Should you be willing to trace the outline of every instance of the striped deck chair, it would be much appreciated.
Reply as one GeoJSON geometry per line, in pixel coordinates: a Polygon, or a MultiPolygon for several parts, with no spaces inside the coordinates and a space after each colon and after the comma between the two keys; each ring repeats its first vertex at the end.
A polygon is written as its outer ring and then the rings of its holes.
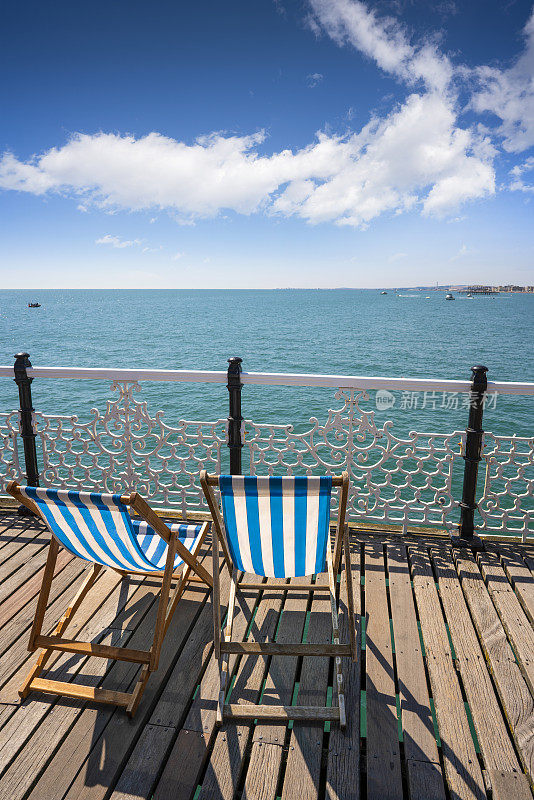
{"type": "Polygon", "coordinates": [[[126,496],[20,486],[13,480],[6,488],[9,493],[44,521],[51,533],[49,550],[28,647],[31,652],[43,648],[38,660],[19,690],[22,700],[33,690],[123,706],[131,717],[135,713],[150,674],[157,669],[162,643],[172,616],[193,570],[198,579],[210,587],[214,584],[211,575],[198,561],[198,553],[208,529],[208,523],[195,525],[179,523],[168,527],[136,492],[126,496]],[[161,587],[152,645],[148,651],[124,648],[66,638],[64,632],[100,573],[106,566],[122,574],[153,575],[161,578],[161,587]],[[106,690],[78,684],[43,679],[39,676],[54,651],[63,651],[141,664],[138,681],[131,693],[106,690]],[[51,635],[41,635],[42,627],[60,546],[82,559],[94,565],[51,635]],[[128,505],[138,514],[141,520],[131,518],[128,505]]]}
{"type": "Polygon", "coordinates": [[[220,688],[217,712],[218,724],[227,719],[307,720],[318,721],[337,720],[343,728],[346,722],[341,656],[357,657],[348,533],[345,518],[349,484],[348,473],[331,477],[299,477],[209,476],[204,469],[199,477],[212,517],[217,536],[212,537],[214,584],[214,651],[220,667],[220,688]],[[335,707],[283,706],[224,703],[228,684],[228,654],[290,655],[295,656],[335,656],[336,683],[338,703],[335,707]],[[329,591],[333,630],[333,644],[288,644],[232,641],[232,631],[236,592],[243,589],[263,591],[268,588],[289,591],[329,591]],[[345,553],[347,596],[349,619],[350,643],[340,643],[335,586],[343,549],[345,553]],[[219,552],[218,539],[231,572],[231,578],[226,625],[221,639],[220,589],[218,566],[219,552]],[[310,582],[296,585],[245,580],[244,574],[249,573],[262,578],[287,578],[313,576],[328,571],[328,585],[310,582]],[[330,500],[333,486],[340,489],[339,508],[333,552],[330,537],[330,500]],[[222,509],[222,518],[215,498],[214,487],[219,487],[222,509]]]}

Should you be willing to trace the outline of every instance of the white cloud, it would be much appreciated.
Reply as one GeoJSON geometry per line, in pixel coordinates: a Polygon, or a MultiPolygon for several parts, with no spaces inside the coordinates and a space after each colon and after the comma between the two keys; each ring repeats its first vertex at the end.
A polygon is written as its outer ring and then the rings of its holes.
{"type": "Polygon", "coordinates": [[[121,249],[139,245],[143,242],[139,239],[131,240],[122,240],[118,237],[107,234],[104,236],[95,240],[95,244],[106,245],[111,245],[112,247],[121,249]]]}
{"type": "Polygon", "coordinates": [[[409,95],[405,104],[382,119],[374,119],[359,132],[344,137],[319,133],[314,143],[294,152],[289,149],[263,156],[259,151],[266,136],[262,133],[241,137],[216,134],[188,144],[154,133],[138,139],[114,134],[77,135],[62,147],[55,148],[25,163],[8,154],[0,162],[0,187],[39,194],[51,191],[82,198],[85,205],[93,204],[105,210],[141,210],[164,209],[175,214],[180,224],[190,224],[197,217],[211,217],[229,209],[244,215],[259,212],[299,216],[312,223],[331,221],[345,225],[365,225],[383,212],[398,213],[421,205],[425,213],[443,214],[465,201],[493,192],[493,171],[482,139],[456,126],[455,114],[449,101],[433,93],[409,95]]]}
{"type": "Polygon", "coordinates": [[[182,252],[177,252],[172,256],[172,260],[176,261],[180,259],[184,256],[184,253],[182,252]]]}
{"type": "Polygon", "coordinates": [[[394,254],[393,254],[388,258],[388,262],[390,263],[394,263],[398,261],[403,260],[407,257],[407,253],[403,252],[399,252],[394,254]]]}
{"type": "Polygon", "coordinates": [[[306,78],[307,86],[310,88],[314,88],[318,86],[323,81],[324,77],[321,73],[317,73],[308,74],[306,78]]]}
{"type": "Polygon", "coordinates": [[[323,138],[314,149],[325,148],[329,153],[327,161],[335,167],[332,175],[320,182],[309,179],[292,182],[273,204],[273,209],[286,214],[295,213],[312,222],[335,220],[338,224],[359,226],[366,224],[384,212],[400,213],[417,206],[426,214],[443,215],[466,200],[491,194],[494,190],[494,174],[484,149],[484,144],[469,132],[455,126],[455,114],[448,102],[435,94],[413,95],[407,99],[405,104],[384,119],[371,122],[359,133],[343,139],[323,138]]]}
{"type": "Polygon", "coordinates": [[[490,112],[502,120],[498,132],[502,137],[505,150],[515,153],[523,151],[534,144],[534,9],[523,31],[526,41],[524,51],[512,66],[507,69],[499,69],[494,67],[482,66],[476,69],[474,74],[478,83],[477,90],[472,99],[472,106],[477,113],[490,112]]]}
{"type": "Polygon", "coordinates": [[[534,185],[525,183],[522,177],[524,173],[534,170],[534,157],[529,157],[521,164],[516,165],[510,172],[512,180],[508,188],[513,191],[520,191],[524,193],[534,193],[534,185]]]}
{"type": "Polygon", "coordinates": [[[390,17],[380,18],[362,2],[358,0],[310,0],[316,30],[323,29],[340,45],[350,44],[368,57],[374,60],[381,69],[413,85],[420,80],[430,89],[444,92],[451,80],[453,71],[449,58],[438,51],[437,47],[429,40],[417,46],[411,44],[404,29],[398,21],[390,17]]]}
{"type": "Polygon", "coordinates": [[[456,254],[452,256],[449,260],[453,262],[462,258],[466,256],[478,252],[473,248],[469,248],[464,242],[456,254]]]}

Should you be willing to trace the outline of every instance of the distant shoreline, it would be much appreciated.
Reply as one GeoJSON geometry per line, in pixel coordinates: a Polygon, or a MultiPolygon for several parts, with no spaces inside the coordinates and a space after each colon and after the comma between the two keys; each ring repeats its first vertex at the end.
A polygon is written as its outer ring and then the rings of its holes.
{"type": "MultiPolygon", "coordinates": [[[[178,291],[191,292],[222,292],[255,291],[261,292],[286,291],[359,291],[378,292],[382,291],[393,292],[407,291],[446,292],[466,292],[470,291],[474,294],[484,294],[469,286],[402,286],[398,285],[394,287],[387,286],[373,287],[239,287],[24,287],[2,288],[1,292],[25,292],[29,294],[41,292],[74,291],[90,292],[109,291],[156,292],[178,291]]],[[[534,287],[528,287],[510,289],[491,287],[491,292],[495,294],[517,294],[534,295],[534,287]]]]}

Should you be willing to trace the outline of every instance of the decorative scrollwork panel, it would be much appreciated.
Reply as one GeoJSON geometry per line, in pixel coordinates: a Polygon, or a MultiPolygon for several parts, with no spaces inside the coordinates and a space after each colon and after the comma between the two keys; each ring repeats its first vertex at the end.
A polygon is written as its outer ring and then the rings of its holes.
{"type": "Polygon", "coordinates": [[[14,479],[21,480],[21,474],[18,451],[19,431],[19,413],[15,411],[4,413],[0,413],[0,491],[5,494],[7,484],[14,479]]]}
{"type": "Polygon", "coordinates": [[[405,439],[393,435],[393,422],[387,421],[380,428],[375,424],[374,412],[360,408],[361,401],[370,399],[364,391],[340,389],[334,397],[342,402],[341,408],[330,410],[324,426],[315,418],[310,419],[309,428],[297,432],[294,426],[246,422],[246,442],[250,458],[251,474],[306,474],[348,471],[351,481],[348,514],[350,519],[409,525],[451,525],[450,512],[457,505],[452,495],[452,470],[454,459],[461,455],[462,434],[458,431],[448,434],[410,432],[405,439]]]}
{"type": "Polygon", "coordinates": [[[526,538],[527,533],[534,534],[534,438],[510,436],[498,436],[491,433],[485,433],[484,438],[483,459],[485,463],[485,481],[483,494],[478,505],[482,520],[482,530],[489,532],[511,532],[522,535],[526,538]]]}
{"type": "Polygon", "coordinates": [[[41,484],[47,486],[56,486],[114,492],[138,491],[154,505],[176,509],[184,515],[199,510],[207,510],[198,481],[198,475],[202,467],[214,472],[221,471],[221,451],[225,443],[225,421],[201,422],[180,420],[176,427],[166,424],[163,411],[158,411],[151,417],[146,402],[135,400],[134,393],[141,391],[138,383],[113,382],[111,389],[119,394],[117,398],[108,401],[104,413],[91,409],[91,418],[84,423],[75,415],[67,416],[35,415],[36,430],[40,443],[42,463],[41,484]]]}

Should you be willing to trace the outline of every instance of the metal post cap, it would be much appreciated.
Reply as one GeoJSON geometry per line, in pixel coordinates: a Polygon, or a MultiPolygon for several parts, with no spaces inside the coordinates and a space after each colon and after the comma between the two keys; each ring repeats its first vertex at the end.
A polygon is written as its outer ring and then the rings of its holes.
{"type": "Polygon", "coordinates": [[[483,392],[487,390],[487,378],[486,374],[488,371],[488,367],[481,365],[477,365],[472,367],[471,366],[472,376],[472,391],[483,392]]]}

